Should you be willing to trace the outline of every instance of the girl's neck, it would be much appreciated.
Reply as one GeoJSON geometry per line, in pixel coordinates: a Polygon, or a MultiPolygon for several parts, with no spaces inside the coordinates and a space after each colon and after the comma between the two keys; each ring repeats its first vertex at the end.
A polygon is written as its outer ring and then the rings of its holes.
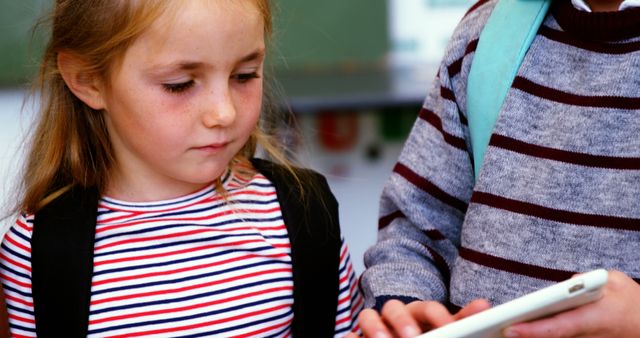
{"type": "Polygon", "coordinates": [[[149,177],[137,177],[133,180],[124,175],[111,177],[104,194],[109,197],[117,200],[129,202],[154,202],[173,199],[188,195],[215,184],[215,179],[211,182],[198,184],[186,184],[183,182],[173,181],[163,181],[161,185],[155,180],[149,177]]]}
{"type": "Polygon", "coordinates": [[[620,4],[624,1],[620,0],[585,0],[593,12],[603,12],[618,11],[620,4]]]}

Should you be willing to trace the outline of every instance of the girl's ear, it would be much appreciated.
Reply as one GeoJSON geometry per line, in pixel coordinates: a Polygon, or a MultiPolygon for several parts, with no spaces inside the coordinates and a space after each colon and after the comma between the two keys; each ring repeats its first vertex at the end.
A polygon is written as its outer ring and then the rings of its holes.
{"type": "Polygon", "coordinates": [[[86,72],[85,61],[76,55],[65,52],[59,52],[57,58],[57,65],[62,77],[66,84],[73,94],[90,107],[95,110],[101,110],[105,108],[104,99],[104,88],[100,80],[96,75],[86,72]]]}

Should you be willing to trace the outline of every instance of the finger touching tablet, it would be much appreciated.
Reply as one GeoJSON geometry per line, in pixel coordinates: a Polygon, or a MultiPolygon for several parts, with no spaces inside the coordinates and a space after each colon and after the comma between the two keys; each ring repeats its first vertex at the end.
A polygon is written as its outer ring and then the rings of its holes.
{"type": "Polygon", "coordinates": [[[607,283],[608,273],[603,268],[579,275],[567,280],[529,294],[431,331],[421,335],[415,338],[502,338],[501,332],[509,326],[516,323],[529,321],[547,316],[573,308],[600,299],[603,286],[607,283]]]}

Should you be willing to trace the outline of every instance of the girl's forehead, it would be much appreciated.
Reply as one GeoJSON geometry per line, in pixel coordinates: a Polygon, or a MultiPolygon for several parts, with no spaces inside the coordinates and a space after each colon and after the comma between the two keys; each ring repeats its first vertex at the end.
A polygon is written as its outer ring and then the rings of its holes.
{"type": "Polygon", "coordinates": [[[166,9],[130,46],[125,54],[141,60],[146,60],[155,63],[165,63],[177,58],[183,59],[187,56],[191,59],[199,59],[224,62],[264,47],[264,19],[252,0],[194,0],[176,1],[167,6],[175,7],[166,9]]]}
{"type": "Polygon", "coordinates": [[[195,13],[212,12],[216,12],[226,14],[241,14],[248,15],[261,13],[259,0],[167,0],[162,2],[165,8],[163,12],[156,21],[166,21],[166,23],[175,23],[176,20],[179,25],[181,19],[189,19],[189,16],[194,14],[189,10],[196,8],[195,13]]]}
{"type": "MultiPolygon", "coordinates": [[[[144,31],[142,35],[155,35],[158,37],[167,37],[171,35],[171,31],[182,27],[186,24],[199,21],[203,28],[214,28],[221,31],[235,29],[230,25],[242,25],[246,22],[258,19],[264,26],[266,18],[262,16],[262,12],[259,8],[256,0],[169,0],[163,2],[165,8],[157,18],[152,22],[150,27],[144,31]]],[[[199,28],[191,26],[192,30],[199,28]]]]}

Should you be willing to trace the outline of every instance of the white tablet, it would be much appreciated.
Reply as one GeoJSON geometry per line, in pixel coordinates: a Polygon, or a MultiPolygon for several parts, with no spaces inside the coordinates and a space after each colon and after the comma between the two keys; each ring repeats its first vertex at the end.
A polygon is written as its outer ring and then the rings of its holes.
{"type": "Polygon", "coordinates": [[[603,269],[598,269],[572,278],[526,295],[508,302],[444,326],[421,335],[415,338],[502,338],[501,332],[512,324],[529,321],[547,316],[600,299],[603,286],[607,283],[608,273],[603,269]]]}

